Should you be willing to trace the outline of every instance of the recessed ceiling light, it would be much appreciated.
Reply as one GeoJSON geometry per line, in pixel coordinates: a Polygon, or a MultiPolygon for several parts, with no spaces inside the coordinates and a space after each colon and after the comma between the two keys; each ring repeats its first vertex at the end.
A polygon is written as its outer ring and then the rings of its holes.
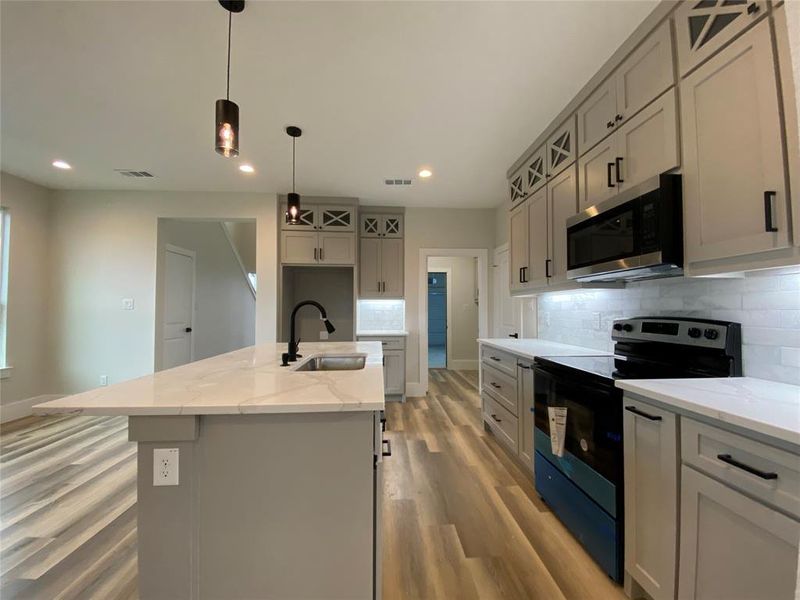
{"type": "Polygon", "coordinates": [[[242,164],[239,166],[239,170],[245,173],[254,173],[255,171],[254,167],[252,165],[248,164],[242,164]]]}
{"type": "Polygon", "coordinates": [[[54,160],[52,163],[53,166],[59,169],[66,170],[72,169],[71,165],[66,162],[62,160],[54,160]]]}
{"type": "Polygon", "coordinates": [[[432,176],[432,171],[428,169],[421,169],[418,173],[419,177],[424,178],[428,178],[432,176]]]}

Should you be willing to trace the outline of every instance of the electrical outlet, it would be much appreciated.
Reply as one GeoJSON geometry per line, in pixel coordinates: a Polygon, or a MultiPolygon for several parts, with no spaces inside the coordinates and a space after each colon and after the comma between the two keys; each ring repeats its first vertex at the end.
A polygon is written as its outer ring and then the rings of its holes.
{"type": "Polygon", "coordinates": [[[132,298],[123,298],[122,301],[122,306],[123,310],[134,310],[134,299],[132,298]]]}
{"type": "Polygon", "coordinates": [[[179,448],[158,448],[153,450],[153,486],[177,486],[179,483],[179,448]]]}
{"type": "Polygon", "coordinates": [[[320,331],[319,339],[324,341],[329,339],[329,335],[327,331],[323,330],[324,331],[320,331]]]}
{"type": "Polygon", "coordinates": [[[106,375],[101,375],[100,378],[100,385],[103,386],[107,386],[108,384],[108,376],[106,375]]]}

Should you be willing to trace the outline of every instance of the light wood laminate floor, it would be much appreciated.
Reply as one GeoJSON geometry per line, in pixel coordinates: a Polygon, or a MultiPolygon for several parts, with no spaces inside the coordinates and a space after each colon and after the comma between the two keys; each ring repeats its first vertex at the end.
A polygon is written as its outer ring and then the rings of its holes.
{"type": "MultiPolygon", "coordinates": [[[[385,462],[383,556],[383,597],[387,599],[518,599],[623,600],[622,590],[604,574],[538,498],[529,477],[481,425],[476,372],[431,371],[429,396],[388,405],[387,414],[393,455],[385,462]]],[[[135,444],[128,442],[126,418],[60,417],[32,417],[2,426],[0,439],[0,598],[83,599],[136,599],[136,531],[135,444]]]]}

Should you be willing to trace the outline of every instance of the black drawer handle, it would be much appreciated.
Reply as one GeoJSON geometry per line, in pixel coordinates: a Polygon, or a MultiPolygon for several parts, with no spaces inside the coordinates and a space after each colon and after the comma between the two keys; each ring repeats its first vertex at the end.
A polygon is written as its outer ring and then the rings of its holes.
{"type": "Polygon", "coordinates": [[[496,414],[492,414],[490,415],[497,423],[501,423],[503,421],[497,417],[496,414]]]}
{"type": "Polygon", "coordinates": [[[765,191],[764,194],[765,232],[777,232],[778,228],[774,225],[773,216],[773,201],[776,196],[776,191],[765,191]]]}
{"type": "Polygon", "coordinates": [[[497,389],[500,389],[502,386],[494,382],[490,382],[490,385],[497,389]]]}
{"type": "Polygon", "coordinates": [[[652,421],[661,421],[663,417],[649,414],[648,413],[641,411],[634,406],[625,406],[625,410],[652,421]]]}
{"type": "Polygon", "coordinates": [[[754,2],[747,6],[747,13],[750,15],[756,14],[758,11],[759,13],[760,7],[754,2]]]}
{"type": "Polygon", "coordinates": [[[607,163],[607,184],[609,188],[611,188],[616,187],[614,183],[612,183],[612,169],[614,168],[615,164],[614,162],[611,162],[607,163]]]}
{"type": "Polygon", "coordinates": [[[490,356],[490,359],[497,362],[501,362],[501,359],[497,357],[493,356],[490,356]]]}
{"type": "Polygon", "coordinates": [[[391,448],[391,444],[389,439],[384,439],[383,441],[382,439],[382,444],[386,446],[386,449],[382,451],[382,456],[386,457],[390,457],[392,454],[391,448]]]}
{"type": "Polygon", "coordinates": [[[730,454],[718,454],[717,459],[723,462],[740,469],[766,480],[774,480],[778,478],[778,474],[774,472],[765,472],[733,459],[730,454]]]}

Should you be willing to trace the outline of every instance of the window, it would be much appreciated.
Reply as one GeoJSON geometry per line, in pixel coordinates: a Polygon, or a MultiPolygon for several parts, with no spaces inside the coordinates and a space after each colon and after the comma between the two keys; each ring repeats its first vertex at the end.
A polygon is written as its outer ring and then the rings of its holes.
{"type": "Polygon", "coordinates": [[[0,368],[7,367],[6,354],[7,309],[8,284],[9,262],[9,234],[10,216],[6,208],[0,208],[0,368]]]}

